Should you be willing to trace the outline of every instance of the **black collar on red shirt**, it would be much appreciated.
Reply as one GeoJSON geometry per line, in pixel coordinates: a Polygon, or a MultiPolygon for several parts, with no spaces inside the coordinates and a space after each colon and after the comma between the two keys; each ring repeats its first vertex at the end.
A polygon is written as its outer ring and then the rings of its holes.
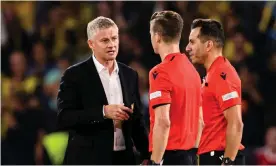
{"type": "Polygon", "coordinates": [[[163,61],[164,62],[172,61],[175,57],[175,56],[179,56],[184,55],[179,52],[176,53],[172,53],[167,55],[163,61]]]}

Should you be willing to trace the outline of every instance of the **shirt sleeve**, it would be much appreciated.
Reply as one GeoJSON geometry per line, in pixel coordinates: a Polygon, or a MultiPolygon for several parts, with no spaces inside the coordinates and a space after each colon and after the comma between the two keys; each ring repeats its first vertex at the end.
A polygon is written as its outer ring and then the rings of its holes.
{"type": "Polygon", "coordinates": [[[236,81],[237,80],[232,80],[229,78],[225,78],[223,75],[221,78],[221,74],[218,74],[217,78],[216,79],[215,92],[216,98],[220,107],[222,111],[226,110],[226,109],[236,105],[240,105],[241,103],[241,85],[240,80],[236,81]]]}
{"type": "Polygon", "coordinates": [[[159,68],[156,68],[152,70],[149,75],[150,85],[149,97],[150,101],[150,107],[154,108],[155,107],[158,105],[171,103],[171,95],[172,85],[169,79],[169,77],[167,73],[159,68]]]}

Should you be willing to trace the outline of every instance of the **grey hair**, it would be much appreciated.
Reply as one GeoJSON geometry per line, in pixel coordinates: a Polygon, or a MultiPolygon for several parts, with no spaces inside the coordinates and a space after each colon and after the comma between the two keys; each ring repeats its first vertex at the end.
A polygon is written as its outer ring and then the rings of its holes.
{"type": "Polygon", "coordinates": [[[96,18],[89,22],[87,26],[87,35],[88,39],[92,39],[94,36],[97,30],[102,29],[108,28],[114,26],[116,26],[118,28],[114,21],[111,19],[106,17],[100,16],[96,18]]]}

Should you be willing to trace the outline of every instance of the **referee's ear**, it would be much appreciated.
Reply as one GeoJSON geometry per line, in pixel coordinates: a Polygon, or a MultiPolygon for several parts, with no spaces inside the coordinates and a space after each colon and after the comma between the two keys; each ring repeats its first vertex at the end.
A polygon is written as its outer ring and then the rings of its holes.
{"type": "Polygon", "coordinates": [[[162,38],[160,34],[159,33],[155,33],[155,39],[156,43],[159,43],[160,44],[162,40],[162,38]]]}
{"type": "Polygon", "coordinates": [[[212,40],[208,40],[206,43],[206,51],[209,52],[210,52],[214,45],[214,42],[212,40]]]}

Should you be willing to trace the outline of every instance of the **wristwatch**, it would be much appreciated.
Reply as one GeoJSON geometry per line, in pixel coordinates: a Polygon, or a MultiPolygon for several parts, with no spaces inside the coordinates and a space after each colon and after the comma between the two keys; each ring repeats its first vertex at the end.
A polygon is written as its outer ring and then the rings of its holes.
{"type": "Polygon", "coordinates": [[[150,160],[150,164],[148,165],[160,165],[160,164],[153,162],[155,161],[150,160]]]}
{"type": "Polygon", "coordinates": [[[222,164],[225,165],[234,165],[234,161],[233,161],[228,157],[222,159],[222,164]]]}
{"type": "Polygon", "coordinates": [[[163,159],[160,163],[156,163],[152,160],[150,160],[148,165],[162,165],[163,161],[163,159]]]}

